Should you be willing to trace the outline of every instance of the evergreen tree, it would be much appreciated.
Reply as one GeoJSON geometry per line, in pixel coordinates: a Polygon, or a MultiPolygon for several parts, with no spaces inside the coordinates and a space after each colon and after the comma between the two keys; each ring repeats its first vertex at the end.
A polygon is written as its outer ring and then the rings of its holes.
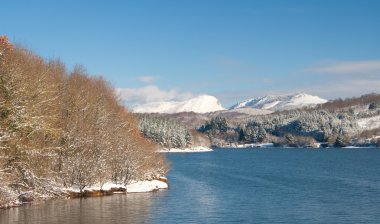
{"type": "Polygon", "coordinates": [[[337,137],[334,145],[336,147],[343,147],[347,146],[347,138],[344,136],[341,135],[337,137]]]}
{"type": "Polygon", "coordinates": [[[188,129],[180,123],[174,120],[170,119],[158,115],[141,114],[139,117],[139,127],[141,132],[148,138],[161,145],[165,147],[174,148],[182,148],[187,146],[191,144],[192,137],[188,129]]]}

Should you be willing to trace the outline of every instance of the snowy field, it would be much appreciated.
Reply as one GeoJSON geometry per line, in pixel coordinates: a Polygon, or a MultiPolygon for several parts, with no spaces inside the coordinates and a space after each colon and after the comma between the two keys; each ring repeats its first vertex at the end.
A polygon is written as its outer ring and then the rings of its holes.
{"type": "Polygon", "coordinates": [[[375,129],[380,127],[380,114],[379,116],[375,116],[367,118],[363,118],[358,120],[358,126],[363,130],[368,130],[375,129]]]}

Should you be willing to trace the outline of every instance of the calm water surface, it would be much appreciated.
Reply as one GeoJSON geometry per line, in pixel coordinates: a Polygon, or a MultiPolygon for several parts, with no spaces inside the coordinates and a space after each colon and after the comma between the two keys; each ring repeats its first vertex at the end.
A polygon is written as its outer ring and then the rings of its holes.
{"type": "Polygon", "coordinates": [[[259,150],[218,150],[207,153],[179,154],[166,154],[173,168],[169,174],[170,190],[155,193],[119,195],[97,198],[51,201],[46,203],[5,210],[0,210],[0,223],[65,223],[69,224],[82,223],[96,224],[101,223],[263,223],[380,223],[380,149],[330,149],[320,150],[298,149],[277,149],[259,150]]]}

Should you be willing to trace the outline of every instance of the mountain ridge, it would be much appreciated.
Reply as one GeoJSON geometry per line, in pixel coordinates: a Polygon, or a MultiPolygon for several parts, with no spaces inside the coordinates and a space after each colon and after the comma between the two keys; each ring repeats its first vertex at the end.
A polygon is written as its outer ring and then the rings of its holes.
{"type": "Polygon", "coordinates": [[[223,112],[232,112],[253,113],[246,110],[252,110],[263,111],[263,113],[285,110],[302,108],[306,106],[311,107],[328,102],[328,101],[319,97],[304,93],[293,93],[295,94],[277,95],[269,95],[261,97],[255,97],[240,102],[232,106],[228,109],[224,108],[216,97],[204,94],[182,101],[170,101],[152,102],[135,106],[131,108],[132,112],[137,113],[157,113],[170,114],[186,112],[192,112],[204,114],[204,113],[223,112]]]}
{"type": "Polygon", "coordinates": [[[224,108],[216,97],[209,95],[204,94],[192,98],[187,100],[179,101],[170,101],[156,102],[148,103],[136,106],[132,108],[132,111],[136,113],[165,113],[169,114],[185,112],[206,113],[224,110],[226,109],[224,108]]]}
{"type": "Polygon", "coordinates": [[[273,95],[269,95],[260,97],[256,97],[242,101],[230,107],[229,110],[232,110],[242,108],[248,108],[261,109],[273,111],[277,111],[293,109],[301,108],[307,106],[313,106],[324,103],[328,102],[327,100],[319,97],[304,93],[293,93],[295,94],[276,95],[278,96],[273,95]]]}

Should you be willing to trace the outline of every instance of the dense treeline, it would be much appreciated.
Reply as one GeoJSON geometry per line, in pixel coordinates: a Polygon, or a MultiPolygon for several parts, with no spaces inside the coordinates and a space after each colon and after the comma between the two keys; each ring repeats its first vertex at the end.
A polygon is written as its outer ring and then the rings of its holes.
{"type": "Polygon", "coordinates": [[[379,107],[380,103],[380,94],[373,93],[369,94],[368,94],[358,97],[349,98],[345,99],[341,99],[341,98],[327,102],[323,104],[318,105],[318,109],[322,109],[332,111],[340,110],[346,108],[361,106],[365,106],[369,105],[369,109],[375,109],[379,107]]]}
{"type": "Polygon", "coordinates": [[[61,187],[79,186],[81,190],[86,186],[111,180],[122,183],[127,183],[131,180],[154,178],[158,175],[164,175],[167,171],[167,166],[163,157],[155,152],[155,146],[144,139],[139,132],[136,120],[118,101],[111,86],[100,77],[89,77],[81,67],[76,67],[72,72],[68,72],[63,64],[57,60],[47,61],[25,49],[12,46],[5,37],[0,37],[0,191],[0,206],[16,199],[18,195],[28,192],[32,197],[57,196],[61,187]]]}
{"type": "Polygon", "coordinates": [[[257,116],[253,116],[243,121],[237,122],[229,122],[235,125],[228,125],[228,119],[221,117],[215,117],[201,126],[198,130],[208,135],[213,144],[219,146],[227,144],[250,143],[272,142],[279,145],[298,146],[310,146],[317,142],[327,142],[331,145],[340,146],[344,146],[350,144],[362,145],[367,144],[379,144],[376,138],[369,142],[365,140],[377,135],[376,129],[372,131],[363,131],[358,125],[358,120],[380,115],[380,95],[376,94],[369,94],[358,98],[354,98],[343,100],[338,100],[325,104],[313,109],[305,109],[277,112],[269,115],[257,116]]]}
{"type": "Polygon", "coordinates": [[[199,131],[204,132],[222,132],[222,133],[227,131],[228,127],[227,119],[223,117],[219,116],[218,116],[211,118],[210,121],[206,121],[206,123],[202,125],[199,129],[199,131]]]}
{"type": "Polygon", "coordinates": [[[189,130],[183,125],[177,121],[172,119],[163,117],[158,115],[142,114],[139,117],[139,126],[141,131],[146,137],[163,146],[169,148],[181,148],[186,147],[191,144],[192,136],[189,130]]]}
{"type": "Polygon", "coordinates": [[[213,117],[199,128],[196,130],[207,135],[211,143],[211,145],[216,146],[222,146],[226,144],[227,143],[238,143],[238,134],[235,127],[233,125],[229,124],[228,119],[222,116],[217,116],[213,117]]]}
{"type": "MultiPolygon", "coordinates": [[[[242,124],[238,127],[240,136],[240,140],[247,140],[254,141],[256,139],[260,142],[267,140],[267,135],[271,135],[279,137],[285,137],[286,143],[292,145],[296,144],[296,136],[309,137],[317,141],[322,142],[333,141],[328,138],[340,136],[351,136],[357,134],[357,128],[355,120],[356,118],[345,112],[334,113],[324,110],[305,111],[299,110],[301,111],[294,111],[271,115],[257,117],[242,124]]],[[[312,143],[312,140],[307,143],[312,143]]]]}

